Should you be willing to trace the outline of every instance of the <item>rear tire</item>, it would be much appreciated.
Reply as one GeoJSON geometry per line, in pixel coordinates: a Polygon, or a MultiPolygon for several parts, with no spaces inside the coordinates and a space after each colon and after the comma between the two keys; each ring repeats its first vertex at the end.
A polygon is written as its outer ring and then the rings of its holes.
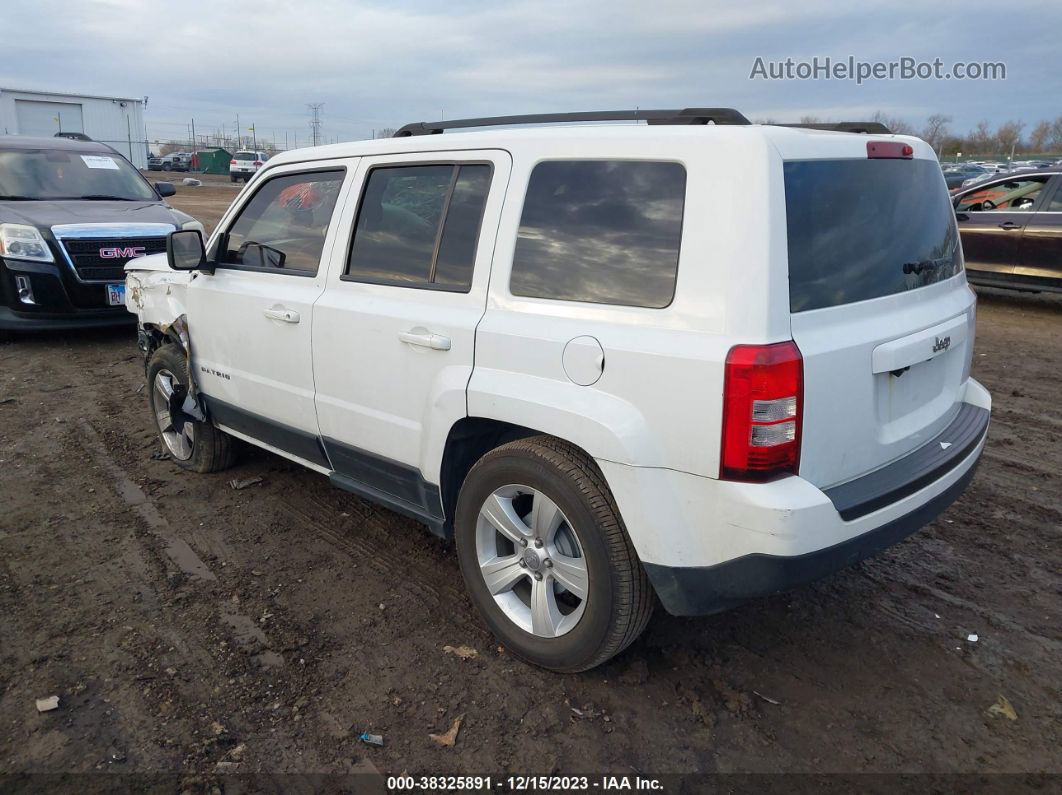
{"type": "Polygon", "coordinates": [[[187,358],[176,344],[166,344],[157,349],[150,357],[147,368],[148,403],[165,452],[179,467],[201,473],[217,472],[231,466],[235,459],[234,439],[208,422],[185,419],[172,409],[171,394],[176,394],[178,406],[188,389],[187,358]]]}
{"type": "Polygon", "coordinates": [[[455,536],[459,561],[471,598],[491,631],[517,656],[533,664],[559,672],[577,672],[593,668],[624,650],[646,627],[656,602],[653,591],[627,534],[612,495],[597,465],[581,450],[555,437],[537,436],[508,443],[484,455],[469,472],[459,496],[455,520],[455,536]]]}

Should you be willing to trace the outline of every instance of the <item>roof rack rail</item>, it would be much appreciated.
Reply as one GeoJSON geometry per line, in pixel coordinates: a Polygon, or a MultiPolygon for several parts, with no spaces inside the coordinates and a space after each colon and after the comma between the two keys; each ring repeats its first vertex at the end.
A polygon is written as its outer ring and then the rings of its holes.
{"type": "Polygon", "coordinates": [[[870,134],[891,134],[891,130],[884,123],[872,121],[861,122],[853,121],[843,122],[811,123],[798,123],[780,124],[776,126],[822,130],[870,134]]]}
{"type": "Polygon", "coordinates": [[[649,124],[672,125],[705,125],[712,123],[719,125],[746,125],[751,123],[746,117],[736,110],[729,108],[688,108],[679,110],[629,110],[536,114],[460,119],[435,122],[418,122],[405,125],[394,133],[394,137],[405,137],[418,135],[439,134],[445,130],[467,128],[530,124],[613,121],[645,121],[649,124]]]}

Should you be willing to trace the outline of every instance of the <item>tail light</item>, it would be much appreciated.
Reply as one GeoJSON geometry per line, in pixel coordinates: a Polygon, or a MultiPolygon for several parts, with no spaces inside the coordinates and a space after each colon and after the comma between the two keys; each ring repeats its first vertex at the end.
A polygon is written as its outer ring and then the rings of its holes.
{"type": "Polygon", "coordinates": [[[761,481],[783,473],[795,474],[798,470],[802,415],[802,357],[795,343],[790,341],[776,344],[755,346],[747,345],[735,346],[728,353],[725,365],[720,478],[732,480],[761,481]]]}
{"type": "Polygon", "coordinates": [[[232,159],[231,161],[230,159],[230,165],[234,165],[237,164],[238,161],[236,159],[232,159]]]}
{"type": "Polygon", "coordinates": [[[263,161],[257,160],[253,163],[254,166],[259,167],[263,165],[263,161]]]}

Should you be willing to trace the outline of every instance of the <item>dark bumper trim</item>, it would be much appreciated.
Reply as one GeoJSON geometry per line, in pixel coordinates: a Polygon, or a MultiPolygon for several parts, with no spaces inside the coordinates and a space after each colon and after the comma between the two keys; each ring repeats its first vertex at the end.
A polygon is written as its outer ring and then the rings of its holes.
{"type": "Polygon", "coordinates": [[[17,331],[39,331],[105,328],[125,326],[133,327],[136,322],[136,316],[125,311],[116,312],[112,315],[81,315],[77,314],[33,316],[16,313],[6,306],[0,306],[0,330],[17,331]]]}
{"type": "Polygon", "coordinates": [[[792,589],[856,563],[902,540],[934,519],[956,500],[970,482],[979,463],[979,459],[950,487],[911,512],[875,529],[827,548],[792,557],[752,554],[710,567],[670,567],[645,563],[645,569],[665,609],[675,616],[707,615],[731,608],[751,599],[792,589]]]}
{"type": "Polygon", "coordinates": [[[954,419],[939,433],[927,442],[895,462],[846,483],[824,490],[843,520],[851,521],[898,501],[943,477],[966,459],[986,435],[990,418],[989,410],[964,402],[954,419]]]}

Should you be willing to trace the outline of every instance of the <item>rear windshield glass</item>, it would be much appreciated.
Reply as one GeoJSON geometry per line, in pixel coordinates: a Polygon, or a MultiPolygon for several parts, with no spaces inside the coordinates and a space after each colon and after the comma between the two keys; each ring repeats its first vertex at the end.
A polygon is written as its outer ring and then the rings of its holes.
{"type": "Polygon", "coordinates": [[[234,159],[245,161],[253,161],[257,159],[256,154],[252,152],[237,152],[234,159]]]}
{"type": "Polygon", "coordinates": [[[961,270],[962,262],[953,210],[937,163],[927,160],[869,159],[865,160],[786,161],[784,168],[788,237],[790,302],[792,312],[842,305],[916,289],[952,277],[961,270]]]}

